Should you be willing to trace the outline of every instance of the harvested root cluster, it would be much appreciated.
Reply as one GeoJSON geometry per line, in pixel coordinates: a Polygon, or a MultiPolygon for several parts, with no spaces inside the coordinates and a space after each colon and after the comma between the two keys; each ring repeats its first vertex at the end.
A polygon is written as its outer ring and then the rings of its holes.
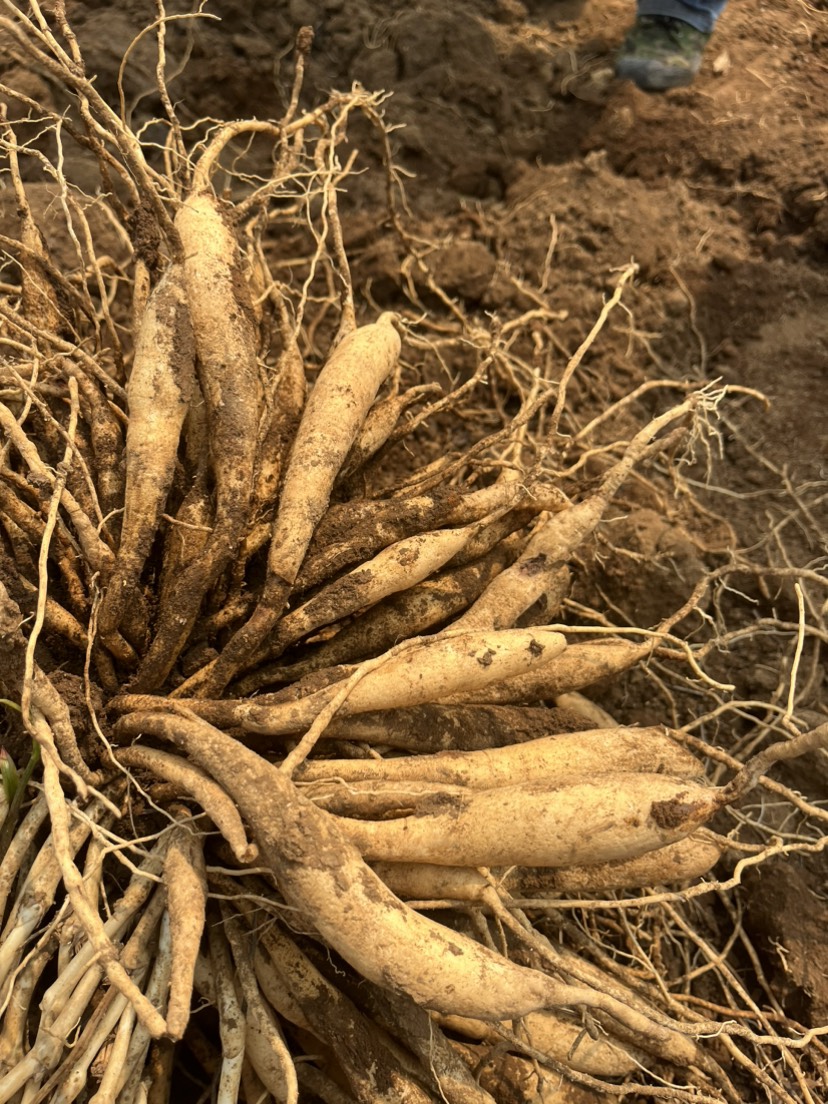
{"type": "MultiPolygon", "coordinates": [[[[703,426],[723,395],[701,389],[647,421],[627,440],[570,453],[571,476],[557,475],[567,383],[584,350],[554,380],[526,372],[504,333],[460,335],[479,358],[470,381],[440,399],[433,384],[404,384],[418,350],[437,346],[402,306],[358,323],[338,207],[348,116],[361,113],[385,142],[377,98],[355,89],[303,114],[298,106],[308,33],[297,43],[296,80],[284,119],[180,127],[164,85],[164,17],[158,26],[162,142],[141,139],[87,78],[61,3],[24,13],[9,3],[0,22],[15,54],[59,84],[73,101],[67,117],[44,109],[50,153],[7,124],[1,138],[19,211],[20,235],[4,243],[17,262],[1,308],[4,359],[0,372],[0,682],[21,751],[30,737],[43,766],[19,786],[1,830],[0,1101],[158,1101],[174,1099],[465,1102],[559,1100],[572,1081],[591,1094],[631,1092],[674,1100],[739,1101],[744,1084],[785,1087],[804,1076],[789,1036],[757,1023],[729,1033],[584,945],[584,932],[561,917],[570,899],[684,885],[708,874],[733,842],[710,830],[715,817],[745,797],[774,762],[823,746],[825,726],[765,749],[717,786],[686,734],[665,726],[625,727],[590,711],[577,692],[665,650],[703,681],[693,650],[670,632],[697,598],[656,633],[611,634],[602,623],[566,625],[563,610],[571,564],[636,466],[674,452],[703,426]],[[461,411],[485,376],[504,412],[501,427],[418,465],[413,432],[461,411]],[[116,248],[105,257],[89,230],[88,210],[59,167],[68,138],[97,158],[116,248]],[[29,204],[23,156],[46,172],[78,265],[61,272],[29,204]],[[784,1071],[772,1076],[747,1053],[767,1035],[784,1071]]],[[[393,206],[387,217],[419,258],[393,206]]]]}

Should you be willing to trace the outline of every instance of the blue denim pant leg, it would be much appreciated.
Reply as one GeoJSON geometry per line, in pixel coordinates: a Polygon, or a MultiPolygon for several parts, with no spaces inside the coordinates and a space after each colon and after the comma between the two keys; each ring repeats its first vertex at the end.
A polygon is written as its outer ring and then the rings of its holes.
{"type": "Polygon", "coordinates": [[[680,19],[704,33],[711,33],[718,18],[726,6],[727,0],[638,0],[637,6],[638,14],[648,16],[666,16],[680,19]]]}

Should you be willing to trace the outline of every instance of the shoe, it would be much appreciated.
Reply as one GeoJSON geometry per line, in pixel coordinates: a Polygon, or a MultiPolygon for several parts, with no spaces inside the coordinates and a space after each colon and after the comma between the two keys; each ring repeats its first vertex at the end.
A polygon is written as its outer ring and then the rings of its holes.
{"type": "Polygon", "coordinates": [[[641,90],[659,92],[690,84],[700,69],[703,53],[711,34],[700,31],[679,19],[663,16],[639,16],[627,37],[616,59],[615,70],[617,78],[632,80],[641,90]]]}

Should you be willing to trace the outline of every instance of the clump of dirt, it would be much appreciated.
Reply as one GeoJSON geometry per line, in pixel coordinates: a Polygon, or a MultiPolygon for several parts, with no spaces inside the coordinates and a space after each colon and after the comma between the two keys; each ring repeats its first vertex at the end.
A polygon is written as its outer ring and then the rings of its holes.
{"type": "Polygon", "coordinates": [[[823,894],[824,886],[819,876],[805,868],[779,860],[769,863],[750,873],[746,880],[747,898],[746,924],[768,962],[769,980],[778,999],[801,1023],[824,1024],[828,1018],[828,948],[825,937],[828,920],[828,911],[823,894]]]}

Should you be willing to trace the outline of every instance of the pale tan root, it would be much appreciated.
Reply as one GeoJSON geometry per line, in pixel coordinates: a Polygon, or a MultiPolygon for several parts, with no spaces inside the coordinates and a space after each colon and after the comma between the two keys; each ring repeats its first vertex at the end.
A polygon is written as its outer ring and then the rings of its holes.
{"type": "MultiPolygon", "coordinates": [[[[283,346],[275,371],[275,383],[271,394],[265,396],[270,410],[263,420],[264,431],[259,442],[252,503],[252,518],[254,523],[264,516],[275,501],[289,450],[297,429],[306,397],[307,387],[304,362],[289,320],[285,318],[280,330],[283,346]]],[[[246,540],[242,558],[246,559],[256,548],[246,540]]]]}
{"type": "Polygon", "coordinates": [[[491,684],[483,691],[463,691],[446,700],[447,703],[505,704],[556,700],[559,694],[588,687],[605,678],[620,674],[651,654],[653,642],[649,640],[636,644],[616,639],[603,641],[598,640],[583,644],[571,643],[561,655],[551,659],[549,663],[530,672],[491,684]]]}
{"type": "Polygon", "coordinates": [[[113,571],[98,616],[99,631],[105,643],[119,627],[135,591],[159,523],[174,474],[182,426],[192,396],[195,367],[195,349],[182,268],[172,264],[151,293],[136,340],[133,362],[127,387],[129,421],[126,438],[126,484],[120,542],[113,571]]]}
{"type": "Polygon", "coordinates": [[[208,488],[208,465],[204,460],[195,474],[192,485],[173,518],[169,519],[164,538],[163,561],[159,586],[159,606],[166,606],[171,601],[175,586],[182,570],[186,564],[198,558],[202,553],[212,530],[213,519],[211,498],[208,488]]]}
{"type": "Polygon", "coordinates": [[[718,842],[706,836],[704,830],[632,859],[587,866],[576,866],[559,870],[534,874],[529,870],[517,876],[510,890],[513,896],[562,898],[598,893],[624,892],[638,888],[683,884],[697,880],[710,872],[723,855],[723,848],[718,842]]]}
{"type": "Polygon", "coordinates": [[[665,727],[655,726],[647,728],[610,728],[547,736],[501,748],[467,752],[442,752],[432,756],[397,757],[380,760],[328,760],[305,763],[298,777],[303,783],[327,779],[348,782],[358,780],[404,781],[409,780],[429,781],[475,789],[483,789],[529,782],[564,782],[596,774],[643,771],[697,779],[704,775],[704,765],[677,742],[665,727]]]}
{"type": "Polygon", "coordinates": [[[270,950],[267,935],[272,929],[272,924],[262,933],[253,954],[253,964],[259,986],[270,1005],[282,1019],[305,1030],[311,1031],[311,1024],[302,1011],[300,1004],[285,980],[278,954],[274,956],[270,950]]]}
{"type": "MultiPolygon", "coordinates": [[[[605,1036],[594,1039],[584,1031],[583,1026],[549,1011],[529,1013],[516,1025],[515,1034],[537,1050],[577,1071],[604,1078],[621,1078],[636,1071],[647,1059],[643,1052],[631,1054],[627,1048],[605,1036]]],[[[491,1024],[466,1018],[441,1016],[436,1019],[445,1029],[475,1041],[485,1042],[496,1046],[502,1040],[491,1024]]],[[[513,1029],[511,1025],[503,1024],[508,1031],[513,1029]]]]}
{"type": "MultiPolygon", "coordinates": [[[[70,491],[64,485],[61,491],[60,502],[74,528],[85,559],[93,571],[99,571],[107,578],[114,562],[114,554],[99,534],[95,525],[70,491]]],[[[42,460],[36,448],[9,408],[0,402],[0,427],[8,440],[12,443],[30,472],[35,485],[50,488],[56,486],[56,475],[42,460]]]]}
{"type": "Polygon", "coordinates": [[[124,500],[125,480],[125,465],[123,461],[124,441],[121,425],[109,406],[100,384],[66,358],[63,363],[64,370],[76,378],[81,396],[84,417],[89,427],[93,455],[95,463],[96,490],[105,519],[114,510],[119,508],[124,500]]]}
{"type": "MultiPolygon", "coordinates": [[[[40,544],[44,530],[44,523],[38,513],[23,501],[19,491],[0,480],[0,518],[19,559],[23,555],[27,544],[36,547],[40,544]]],[[[67,594],[66,602],[71,612],[83,622],[88,617],[89,603],[84,584],[79,573],[80,558],[73,546],[69,532],[59,519],[56,526],[51,548],[50,555],[59,568],[67,594]]],[[[29,593],[37,593],[34,584],[25,580],[25,587],[29,593]]],[[[32,560],[32,576],[35,570],[32,560]]]]}
{"type": "Polygon", "coordinates": [[[207,895],[207,883],[202,843],[195,835],[195,825],[176,828],[165,859],[164,876],[167,892],[172,958],[167,1016],[167,1032],[172,1039],[179,1040],[183,1037],[190,1015],[194,971],[205,922],[207,895]]]}
{"type": "MultiPolygon", "coordinates": [[[[49,1073],[54,1072],[42,1086],[39,1096],[34,1100],[73,1100],[88,1085],[90,1065],[110,1038],[119,1021],[125,1016],[131,1032],[136,1020],[135,1009],[129,1004],[128,997],[113,985],[96,1004],[94,998],[99,992],[101,970],[94,966],[86,973],[67,1001],[63,1001],[58,1016],[52,1021],[41,1019],[37,1035],[25,1062],[32,1071],[29,1085],[39,1082],[49,1073]],[[69,1052],[61,1063],[60,1058],[66,1048],[69,1052]],[[92,1007],[91,1015],[84,1015],[92,1007]]],[[[156,893],[148,907],[144,908],[121,953],[121,964],[138,986],[143,984],[155,949],[156,931],[163,912],[163,894],[156,893]]],[[[105,1086],[101,1086],[97,1094],[99,1101],[106,1101],[105,1086]]],[[[108,1079],[113,1081],[121,1071],[117,1066],[108,1079]]],[[[13,1073],[19,1076],[19,1069],[13,1073]]]]}
{"type": "MultiPolygon", "coordinates": [[[[165,1012],[171,972],[171,948],[169,918],[165,913],[162,917],[154,949],[155,955],[150,974],[145,984],[146,999],[161,1013],[165,1012]]],[[[143,1076],[152,1037],[144,1024],[139,1021],[134,1028],[128,1045],[119,1080],[121,1087],[120,1092],[125,1100],[133,1099],[143,1076]]]]}
{"type": "MultiPolygon", "coordinates": [[[[426,637],[395,653],[370,662],[370,668],[354,686],[340,708],[340,715],[410,706],[446,697],[460,688],[482,687],[538,665],[563,651],[566,642],[560,633],[540,628],[531,630],[510,630],[498,633],[426,637]]],[[[343,687],[335,684],[296,702],[272,708],[258,706],[255,699],[233,705],[233,722],[249,731],[262,733],[295,732],[310,725],[319,712],[333,700],[343,687]]]]}
{"type": "Polygon", "coordinates": [[[333,351],[319,375],[304,409],[283,480],[278,511],[271,536],[267,578],[254,613],[226,645],[219,660],[197,682],[199,696],[212,696],[222,690],[256,649],[281,616],[315,530],[327,507],[334,481],[379,388],[395,366],[400,350],[400,340],[395,327],[396,316],[385,313],[374,323],[348,334],[333,351]]]}
{"type": "Polygon", "coordinates": [[[184,279],[196,351],[199,382],[206,403],[211,467],[215,485],[215,511],[211,531],[202,550],[173,583],[168,601],[161,608],[154,639],[141,664],[134,685],[139,690],[155,689],[163,683],[190,635],[204,597],[238,549],[247,528],[252,497],[262,391],[257,358],[257,337],[246,283],[242,279],[239,245],[222,203],[206,189],[186,197],[174,220],[182,243],[184,279]]]}
{"type": "MultiPolygon", "coordinates": [[[[38,851],[13,904],[0,937],[0,999],[5,995],[5,984],[22,957],[27,940],[40,925],[46,912],[53,904],[56,891],[61,879],[61,868],[53,837],[51,835],[38,851]]],[[[75,822],[69,830],[69,845],[75,853],[87,839],[91,830],[91,823],[75,822]]],[[[97,817],[102,814],[98,808],[97,817]]]]}
{"type": "Polygon", "coordinates": [[[172,741],[212,772],[223,774],[231,747],[236,765],[224,782],[253,829],[264,860],[270,866],[287,901],[312,920],[321,935],[359,972],[383,985],[392,981],[428,1008],[507,1019],[553,1003],[550,978],[514,965],[467,939],[407,909],[382,884],[340,832],[334,819],[308,802],[282,773],[208,724],[163,714],[142,714],[123,719],[117,725],[124,734],[144,732],[172,741]]]}
{"type": "Polygon", "coordinates": [[[20,223],[20,244],[23,248],[23,258],[20,266],[21,280],[21,313],[26,319],[47,332],[60,333],[63,321],[55,286],[51,277],[53,268],[46,243],[32,212],[20,173],[18,159],[18,144],[14,131],[6,122],[6,108],[4,104],[2,116],[2,127],[6,141],[4,151],[8,164],[9,175],[15,195],[18,219],[20,223]]]}
{"type": "Polygon", "coordinates": [[[274,374],[275,380],[272,388],[265,388],[266,411],[262,419],[255,466],[250,525],[240,548],[238,559],[231,571],[231,591],[239,591],[243,585],[247,563],[252,556],[268,543],[271,530],[271,513],[307,394],[305,366],[288,311],[281,294],[273,291],[277,308],[282,348],[274,374]]]}
{"type": "Polygon", "coordinates": [[[37,835],[48,816],[48,807],[44,797],[41,793],[32,803],[16,830],[0,863],[0,915],[5,915],[9,896],[25,858],[33,844],[37,835]]]}
{"type": "MultiPolygon", "coordinates": [[[[722,846],[700,832],[634,858],[603,863],[555,868],[534,868],[492,869],[496,884],[518,899],[560,899],[588,894],[631,890],[644,887],[681,884],[698,879],[708,873],[722,857],[722,846]]],[[[396,895],[407,900],[481,900],[491,881],[472,868],[390,861],[372,863],[372,867],[396,895]]]]}
{"type": "MultiPolygon", "coordinates": [[[[234,805],[222,788],[205,773],[192,765],[182,761],[180,757],[149,747],[134,746],[118,750],[116,758],[123,766],[143,768],[168,781],[174,783],[197,800],[230,845],[238,861],[244,864],[254,861],[256,857],[256,847],[248,841],[242,822],[234,805]]],[[[232,769],[232,763],[227,763],[228,770],[232,769]]]]}
{"type": "Polygon", "coordinates": [[[444,1034],[433,1015],[420,1007],[407,995],[380,987],[363,979],[359,991],[360,1001],[365,1012],[380,1028],[395,1040],[394,1050],[411,1069],[414,1077],[425,1081],[427,1088],[448,1104],[495,1104],[493,1098],[481,1088],[444,1034]],[[419,1061],[419,1069],[408,1057],[405,1051],[410,1051],[419,1061]]]}
{"type": "MultiPolygon", "coordinates": [[[[44,994],[40,1004],[42,1025],[51,1026],[61,1014],[68,1019],[72,1013],[63,1011],[71,1001],[76,1001],[76,1018],[97,988],[104,970],[96,960],[96,949],[88,940],[81,945],[55,981],[44,994]]],[[[108,938],[119,942],[123,933],[135,918],[156,910],[156,921],[160,916],[165,903],[163,893],[157,893],[153,904],[147,905],[148,899],[156,887],[155,878],[161,873],[169,837],[162,836],[129,883],[121,898],[114,903],[111,915],[104,925],[108,938]]]]}
{"type": "Polygon", "coordinates": [[[585,865],[633,858],[689,835],[707,821],[721,806],[720,791],[680,778],[640,772],[603,775],[598,781],[581,781],[560,786],[531,782],[489,790],[468,791],[460,798],[430,804],[425,798],[418,802],[416,815],[388,821],[374,822],[338,819],[339,828],[367,860],[422,862],[460,866],[563,866],[585,865]]]}
{"type": "Polygon", "coordinates": [[[590,727],[601,728],[615,727],[618,723],[614,717],[597,704],[576,691],[558,695],[555,699],[556,706],[567,710],[584,718],[585,721],[591,722],[590,727]]]}

